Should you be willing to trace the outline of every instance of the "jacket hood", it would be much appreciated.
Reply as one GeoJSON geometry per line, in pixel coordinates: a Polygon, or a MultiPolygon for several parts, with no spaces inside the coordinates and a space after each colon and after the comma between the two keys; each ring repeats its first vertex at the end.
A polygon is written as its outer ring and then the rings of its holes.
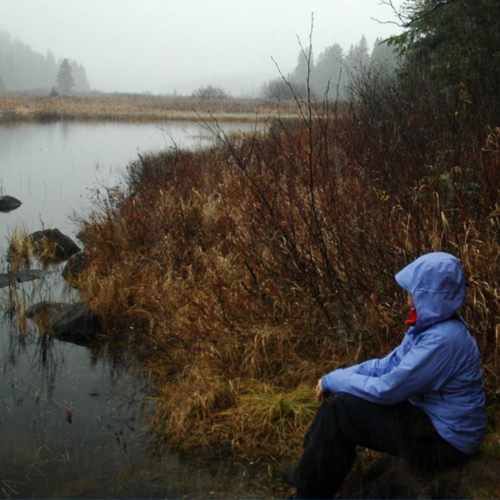
{"type": "Polygon", "coordinates": [[[395,278],[398,284],[413,296],[418,319],[413,331],[417,333],[434,324],[447,319],[455,314],[464,301],[465,297],[465,282],[461,265],[457,258],[445,252],[435,252],[423,255],[396,274],[395,278]]]}

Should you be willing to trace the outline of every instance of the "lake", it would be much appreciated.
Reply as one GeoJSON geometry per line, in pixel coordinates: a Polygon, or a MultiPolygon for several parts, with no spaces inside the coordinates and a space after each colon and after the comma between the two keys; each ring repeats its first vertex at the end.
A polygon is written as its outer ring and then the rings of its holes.
{"type": "MultiPolygon", "coordinates": [[[[173,122],[160,124],[92,122],[58,122],[46,124],[0,124],[0,194],[7,194],[17,198],[24,203],[19,209],[9,215],[0,231],[0,238],[5,239],[5,232],[17,226],[25,226],[29,232],[40,229],[43,224],[47,228],[58,227],[62,232],[71,236],[75,234],[76,229],[69,217],[74,210],[80,213],[89,207],[88,198],[90,191],[100,187],[112,185],[118,181],[127,163],[138,159],[138,155],[156,151],[175,146],[183,148],[202,147],[212,142],[214,137],[204,126],[189,122],[173,122]]],[[[233,130],[250,131],[253,125],[246,123],[223,124],[220,125],[227,131],[233,130]]]]}
{"type": "MultiPolygon", "coordinates": [[[[234,464],[222,459],[186,456],[176,453],[154,454],[148,423],[153,407],[152,389],[146,376],[137,372],[138,364],[125,345],[106,345],[89,348],[40,337],[32,324],[23,322],[11,308],[12,302],[31,304],[43,300],[72,301],[77,294],[64,284],[57,266],[50,277],[0,290],[0,307],[2,318],[0,329],[0,498],[272,498],[275,483],[262,468],[234,464]]],[[[0,272],[7,271],[6,253],[8,237],[17,228],[24,228],[28,233],[45,228],[57,228],[74,239],[78,230],[71,216],[73,212],[82,214],[91,209],[90,195],[93,190],[111,186],[120,181],[125,166],[141,154],[158,151],[176,144],[183,148],[203,147],[213,139],[206,129],[195,123],[146,124],[57,122],[46,124],[0,124],[0,194],[14,196],[23,202],[22,206],[13,212],[0,214],[0,272]]],[[[250,130],[251,124],[223,124],[224,130],[250,130]]]]}

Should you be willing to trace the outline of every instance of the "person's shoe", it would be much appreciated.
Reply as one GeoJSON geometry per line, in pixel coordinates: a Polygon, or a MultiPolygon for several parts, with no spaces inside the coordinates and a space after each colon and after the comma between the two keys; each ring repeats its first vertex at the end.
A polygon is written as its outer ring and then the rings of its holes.
{"type": "Polygon", "coordinates": [[[314,498],[305,494],[304,494],[297,490],[295,494],[289,497],[287,497],[291,500],[308,500],[312,498],[314,498]]]}
{"type": "Polygon", "coordinates": [[[282,475],[282,481],[285,483],[297,488],[295,494],[288,498],[297,500],[301,499],[304,500],[314,498],[316,497],[309,495],[305,492],[298,489],[298,485],[294,478],[295,468],[291,467],[286,469],[282,475]]]}
{"type": "Polygon", "coordinates": [[[282,475],[282,481],[287,484],[292,486],[297,487],[297,485],[293,478],[294,470],[296,470],[292,467],[290,467],[285,470],[282,475]]]}

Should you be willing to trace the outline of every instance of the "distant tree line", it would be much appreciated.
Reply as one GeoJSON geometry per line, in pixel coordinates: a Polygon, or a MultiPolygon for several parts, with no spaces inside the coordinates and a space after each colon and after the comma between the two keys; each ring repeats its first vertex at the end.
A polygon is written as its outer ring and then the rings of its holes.
{"type": "Polygon", "coordinates": [[[400,65],[400,58],[394,49],[378,37],[370,54],[367,39],[363,35],[358,43],[352,45],[347,53],[336,43],[325,48],[315,61],[312,51],[307,48],[299,51],[295,68],[291,73],[271,80],[265,83],[261,89],[262,96],[269,99],[291,99],[295,96],[305,97],[309,84],[309,89],[316,97],[326,97],[330,99],[342,98],[350,83],[364,71],[369,69],[390,74],[400,65]]]}
{"type": "Polygon", "coordinates": [[[59,93],[82,92],[87,92],[91,91],[84,66],[72,60],[66,59],[57,62],[53,53],[49,51],[44,56],[34,51],[27,45],[17,39],[13,40],[7,33],[0,31],[0,92],[30,92],[47,93],[54,89],[59,93]],[[61,81],[60,74],[62,67],[64,84],[60,85],[61,81]]]}

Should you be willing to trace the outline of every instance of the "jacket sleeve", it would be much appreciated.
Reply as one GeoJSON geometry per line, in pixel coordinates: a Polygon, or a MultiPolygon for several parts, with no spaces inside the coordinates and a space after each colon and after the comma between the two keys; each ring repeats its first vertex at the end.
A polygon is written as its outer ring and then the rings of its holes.
{"type": "Polygon", "coordinates": [[[368,360],[359,364],[348,367],[343,370],[347,373],[345,374],[357,373],[363,375],[377,377],[391,371],[400,361],[403,355],[405,348],[405,340],[402,344],[388,354],[384,358],[368,360]]]}
{"type": "Polygon", "coordinates": [[[375,403],[388,405],[398,403],[438,385],[450,374],[452,354],[443,341],[443,336],[429,333],[422,336],[418,343],[406,352],[399,361],[395,357],[399,348],[392,352],[386,362],[386,367],[392,368],[378,376],[373,369],[373,364],[359,370],[343,369],[336,370],[322,378],[323,389],[333,393],[346,392],[375,403]]]}

